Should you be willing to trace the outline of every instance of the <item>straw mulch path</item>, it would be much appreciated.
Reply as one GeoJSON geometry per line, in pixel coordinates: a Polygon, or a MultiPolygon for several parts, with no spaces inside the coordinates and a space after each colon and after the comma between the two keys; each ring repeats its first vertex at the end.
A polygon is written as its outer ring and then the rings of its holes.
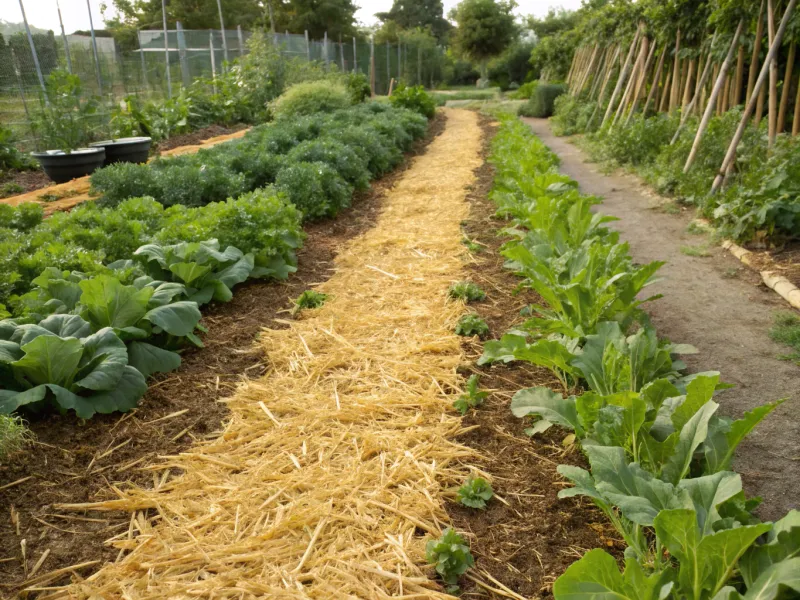
{"type": "Polygon", "coordinates": [[[102,598],[430,598],[447,597],[425,567],[424,544],[444,527],[448,518],[441,501],[444,488],[462,480],[472,451],[456,442],[462,423],[450,406],[462,382],[455,371],[463,357],[459,340],[451,331],[464,306],[447,300],[447,287],[462,275],[460,222],[469,215],[465,194],[480,164],[481,132],[474,112],[449,110],[446,128],[387,194],[384,211],[374,228],[349,243],[336,260],[336,274],[318,288],[331,296],[322,308],[308,312],[284,330],[265,330],[260,341],[272,369],[263,379],[246,384],[228,402],[233,418],[220,438],[168,459],[154,470],[154,489],[116,490],[120,499],[71,508],[131,511],[131,527],[113,542],[121,551],[119,560],[72,587],[49,594],[102,598]]]}

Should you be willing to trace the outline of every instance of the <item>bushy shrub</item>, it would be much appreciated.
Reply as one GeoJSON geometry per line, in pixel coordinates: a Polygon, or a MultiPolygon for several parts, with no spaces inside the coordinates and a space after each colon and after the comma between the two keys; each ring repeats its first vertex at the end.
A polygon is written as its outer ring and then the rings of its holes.
{"type": "Polygon", "coordinates": [[[0,176],[4,170],[16,169],[20,170],[30,168],[34,165],[29,156],[16,149],[14,145],[15,137],[11,130],[0,124],[0,176]]]}
{"type": "Polygon", "coordinates": [[[393,106],[397,106],[413,110],[421,114],[430,119],[435,115],[436,108],[436,104],[432,97],[426,93],[423,87],[419,85],[410,87],[400,84],[390,97],[390,101],[393,106]]]}
{"type": "Polygon", "coordinates": [[[517,89],[509,93],[508,96],[513,99],[530,99],[539,84],[538,80],[524,83],[517,89]]]}
{"type": "Polygon", "coordinates": [[[560,96],[566,92],[566,87],[561,84],[540,84],[534,90],[528,102],[519,108],[519,114],[523,116],[538,118],[548,118],[554,114],[555,106],[555,100],[560,96]]]}
{"type": "Polygon", "coordinates": [[[372,91],[368,80],[365,74],[359,72],[357,73],[350,73],[345,76],[345,84],[348,90],[350,96],[350,100],[353,105],[362,103],[372,96],[372,91]]]}
{"type": "Polygon", "coordinates": [[[660,114],[650,118],[635,117],[626,125],[618,122],[613,128],[609,128],[596,134],[601,136],[606,157],[623,164],[630,164],[636,166],[650,164],[656,159],[664,147],[669,144],[676,131],[679,124],[680,118],[677,113],[672,115],[660,114]]]}
{"type": "Polygon", "coordinates": [[[555,134],[561,136],[571,135],[595,131],[602,120],[602,115],[598,119],[596,113],[598,109],[597,103],[593,101],[585,101],[568,94],[563,94],[554,101],[554,113],[550,122],[555,134]],[[595,118],[591,119],[594,114],[595,118]]]}
{"type": "Polygon", "coordinates": [[[275,118],[282,119],[304,115],[309,115],[322,112],[331,112],[349,106],[351,102],[349,90],[342,84],[326,81],[314,81],[296,84],[290,87],[273,103],[272,108],[275,118]]]}
{"type": "Polygon", "coordinates": [[[295,162],[322,162],[327,164],[331,167],[343,178],[357,189],[366,189],[369,184],[369,172],[364,161],[353,149],[339,141],[326,137],[302,142],[287,154],[287,159],[290,163],[295,162]]]}
{"type": "Polygon", "coordinates": [[[103,196],[102,203],[106,206],[114,206],[129,198],[143,196],[159,197],[161,192],[157,179],[157,174],[149,165],[128,163],[121,162],[107,166],[94,172],[90,178],[92,192],[103,196]]]}
{"type": "Polygon", "coordinates": [[[289,201],[302,211],[304,219],[311,220],[335,215],[343,208],[347,207],[350,203],[353,189],[331,166],[322,162],[291,162],[278,172],[275,185],[277,189],[285,193],[289,201]]]}

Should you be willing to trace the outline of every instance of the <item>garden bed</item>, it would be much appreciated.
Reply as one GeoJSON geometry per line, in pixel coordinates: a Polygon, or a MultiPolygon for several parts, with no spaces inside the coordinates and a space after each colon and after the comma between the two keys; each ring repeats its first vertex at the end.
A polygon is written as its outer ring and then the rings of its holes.
{"type": "MultiPolygon", "coordinates": [[[[93,501],[109,496],[109,482],[128,481],[146,486],[153,483],[153,476],[142,468],[161,456],[179,453],[196,441],[213,437],[229,412],[218,400],[231,394],[243,377],[259,377],[266,371],[260,353],[252,352],[252,342],[263,327],[282,327],[272,320],[289,318],[290,300],[312,285],[330,278],[332,262],[342,244],[371,227],[379,213],[384,192],[392,186],[408,165],[407,159],[401,167],[374,183],[369,191],[355,194],[353,206],[333,219],[311,223],[304,228],[309,237],[298,255],[298,271],[285,282],[273,284],[253,281],[240,285],[229,304],[218,304],[204,314],[203,322],[210,327],[202,350],[186,350],[180,370],[152,378],[149,390],[136,410],[124,415],[99,415],[84,423],[72,416],[46,416],[29,424],[39,441],[26,450],[25,461],[14,461],[0,469],[0,505],[13,507],[14,518],[0,520],[0,587],[0,595],[20,587],[33,564],[21,564],[20,540],[26,539],[28,560],[50,551],[38,574],[85,562],[95,565],[115,558],[117,552],[102,542],[125,530],[130,521],[129,515],[120,513],[60,514],[51,505],[93,501]]],[[[444,129],[444,118],[440,116],[430,125],[427,136],[416,143],[411,155],[423,153],[428,143],[444,129]]]]}

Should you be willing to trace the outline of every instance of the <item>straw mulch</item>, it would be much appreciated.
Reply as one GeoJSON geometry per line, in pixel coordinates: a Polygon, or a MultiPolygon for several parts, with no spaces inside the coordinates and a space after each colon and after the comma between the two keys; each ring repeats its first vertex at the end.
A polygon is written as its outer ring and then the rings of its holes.
{"type": "Polygon", "coordinates": [[[260,341],[271,369],[263,379],[247,383],[228,401],[233,417],[220,438],[154,466],[154,489],[115,489],[119,499],[71,508],[132,511],[130,529],[113,540],[121,558],[84,581],[48,594],[86,598],[447,598],[425,564],[424,543],[444,527],[447,517],[441,503],[445,488],[463,480],[472,451],[454,441],[461,430],[460,420],[450,406],[462,383],[455,370],[463,357],[452,326],[465,307],[446,298],[449,285],[459,279],[462,270],[460,221],[469,215],[465,195],[479,161],[481,134],[475,113],[448,109],[446,129],[412,165],[388,194],[385,210],[375,227],[350,243],[338,256],[335,275],[317,289],[332,296],[322,308],[304,314],[285,329],[264,331],[260,341]]]}

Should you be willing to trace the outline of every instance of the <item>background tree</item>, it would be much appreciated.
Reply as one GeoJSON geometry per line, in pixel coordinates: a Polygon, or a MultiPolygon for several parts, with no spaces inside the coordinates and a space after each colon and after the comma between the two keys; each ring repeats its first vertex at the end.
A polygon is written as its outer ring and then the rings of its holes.
{"type": "Polygon", "coordinates": [[[444,17],[442,0],[394,0],[392,7],[388,12],[376,13],[376,16],[386,25],[392,22],[403,29],[413,29],[417,28],[428,29],[441,43],[453,27],[444,17]]]}
{"type": "Polygon", "coordinates": [[[480,64],[482,78],[486,80],[488,60],[502,53],[517,36],[517,28],[512,12],[516,5],[515,0],[463,0],[450,14],[451,18],[456,21],[458,26],[455,32],[453,41],[457,49],[464,55],[480,64]]]}
{"type": "Polygon", "coordinates": [[[322,39],[326,31],[330,39],[337,40],[339,36],[346,37],[356,36],[358,32],[355,23],[355,12],[359,9],[352,0],[294,0],[284,1],[274,0],[274,9],[277,31],[287,30],[292,33],[303,33],[306,29],[312,39],[322,39]]]}

